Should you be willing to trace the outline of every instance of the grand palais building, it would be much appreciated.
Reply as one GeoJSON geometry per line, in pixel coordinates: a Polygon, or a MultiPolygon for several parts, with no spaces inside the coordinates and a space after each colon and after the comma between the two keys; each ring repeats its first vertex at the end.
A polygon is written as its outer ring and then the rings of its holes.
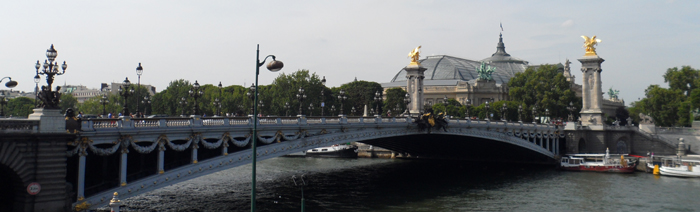
{"type": "MultiPolygon", "coordinates": [[[[428,56],[418,61],[426,69],[425,74],[423,91],[425,104],[431,105],[444,102],[444,97],[454,99],[464,105],[469,98],[472,105],[479,105],[486,102],[509,100],[508,91],[508,83],[515,74],[523,72],[530,67],[536,68],[540,65],[530,65],[528,61],[512,56],[506,52],[502,36],[500,34],[496,50],[491,56],[481,60],[472,60],[446,55],[428,56]],[[477,68],[483,63],[496,68],[492,75],[493,81],[478,80],[477,68]]],[[[406,89],[406,72],[403,68],[388,83],[380,83],[384,89],[399,87],[406,89]]],[[[576,83],[575,78],[570,72],[569,66],[560,63],[556,65],[571,84],[572,88],[580,98],[582,86],[576,83]]],[[[616,107],[624,106],[624,101],[617,99],[604,99],[602,111],[610,116],[614,116],[616,107]]]]}

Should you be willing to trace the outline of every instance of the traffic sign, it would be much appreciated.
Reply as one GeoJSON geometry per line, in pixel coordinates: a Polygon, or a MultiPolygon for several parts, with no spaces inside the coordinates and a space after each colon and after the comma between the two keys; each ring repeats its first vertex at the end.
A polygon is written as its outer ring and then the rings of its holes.
{"type": "Polygon", "coordinates": [[[27,191],[30,195],[34,195],[38,194],[41,190],[41,188],[40,184],[36,182],[31,182],[27,187],[27,191]]]}

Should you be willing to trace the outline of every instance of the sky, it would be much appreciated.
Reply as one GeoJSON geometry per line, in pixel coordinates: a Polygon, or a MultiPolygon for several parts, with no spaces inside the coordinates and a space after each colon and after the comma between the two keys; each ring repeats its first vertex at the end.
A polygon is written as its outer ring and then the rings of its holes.
{"type": "Polygon", "coordinates": [[[667,69],[687,65],[700,69],[700,1],[440,1],[436,0],[376,1],[355,0],[349,1],[174,1],[88,1],[61,1],[7,1],[0,9],[0,77],[9,76],[20,84],[13,90],[33,91],[34,64],[38,60],[45,61],[45,51],[53,44],[58,52],[57,62],[66,61],[68,68],[65,74],[55,78],[55,85],[84,85],[90,88],[99,88],[100,83],[122,82],[127,76],[132,83],[137,83],[136,67],[142,62],[141,83],[155,85],[158,91],[165,89],[172,80],[183,79],[202,84],[249,85],[255,80],[256,45],[260,45],[260,58],[272,54],[286,65],[283,70],[274,74],[261,67],[259,84],[269,84],[280,74],[306,69],[326,78],[328,87],[339,86],[354,79],[387,83],[409,62],[408,53],[421,44],[422,56],[447,55],[474,60],[490,57],[496,50],[498,34],[502,32],[507,53],[534,64],[555,64],[570,59],[572,72],[581,85],[580,59],[585,52],[581,35],[596,36],[603,41],[597,45],[598,55],[606,61],[602,64],[603,92],[611,88],[618,90],[627,105],[644,96],[644,89],[653,83],[668,87],[662,78],[667,69]]]}

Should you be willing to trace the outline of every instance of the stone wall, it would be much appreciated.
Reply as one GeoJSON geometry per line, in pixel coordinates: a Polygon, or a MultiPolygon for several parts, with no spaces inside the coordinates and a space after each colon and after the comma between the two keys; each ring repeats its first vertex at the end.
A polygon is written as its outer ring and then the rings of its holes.
{"type": "Polygon", "coordinates": [[[625,153],[645,156],[647,152],[653,152],[657,155],[671,155],[675,154],[675,147],[669,142],[638,131],[634,129],[625,127],[619,127],[612,129],[608,129],[603,131],[597,130],[587,130],[583,129],[575,130],[569,130],[565,131],[567,137],[566,154],[589,153],[604,153],[607,148],[612,153],[625,153]]]}

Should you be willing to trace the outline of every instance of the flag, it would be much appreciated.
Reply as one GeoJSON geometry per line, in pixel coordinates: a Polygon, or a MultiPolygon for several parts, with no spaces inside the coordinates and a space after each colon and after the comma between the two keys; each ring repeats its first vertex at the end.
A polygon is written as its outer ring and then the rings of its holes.
{"type": "Polygon", "coordinates": [[[503,30],[502,23],[500,23],[500,27],[503,32],[503,30]]]}

